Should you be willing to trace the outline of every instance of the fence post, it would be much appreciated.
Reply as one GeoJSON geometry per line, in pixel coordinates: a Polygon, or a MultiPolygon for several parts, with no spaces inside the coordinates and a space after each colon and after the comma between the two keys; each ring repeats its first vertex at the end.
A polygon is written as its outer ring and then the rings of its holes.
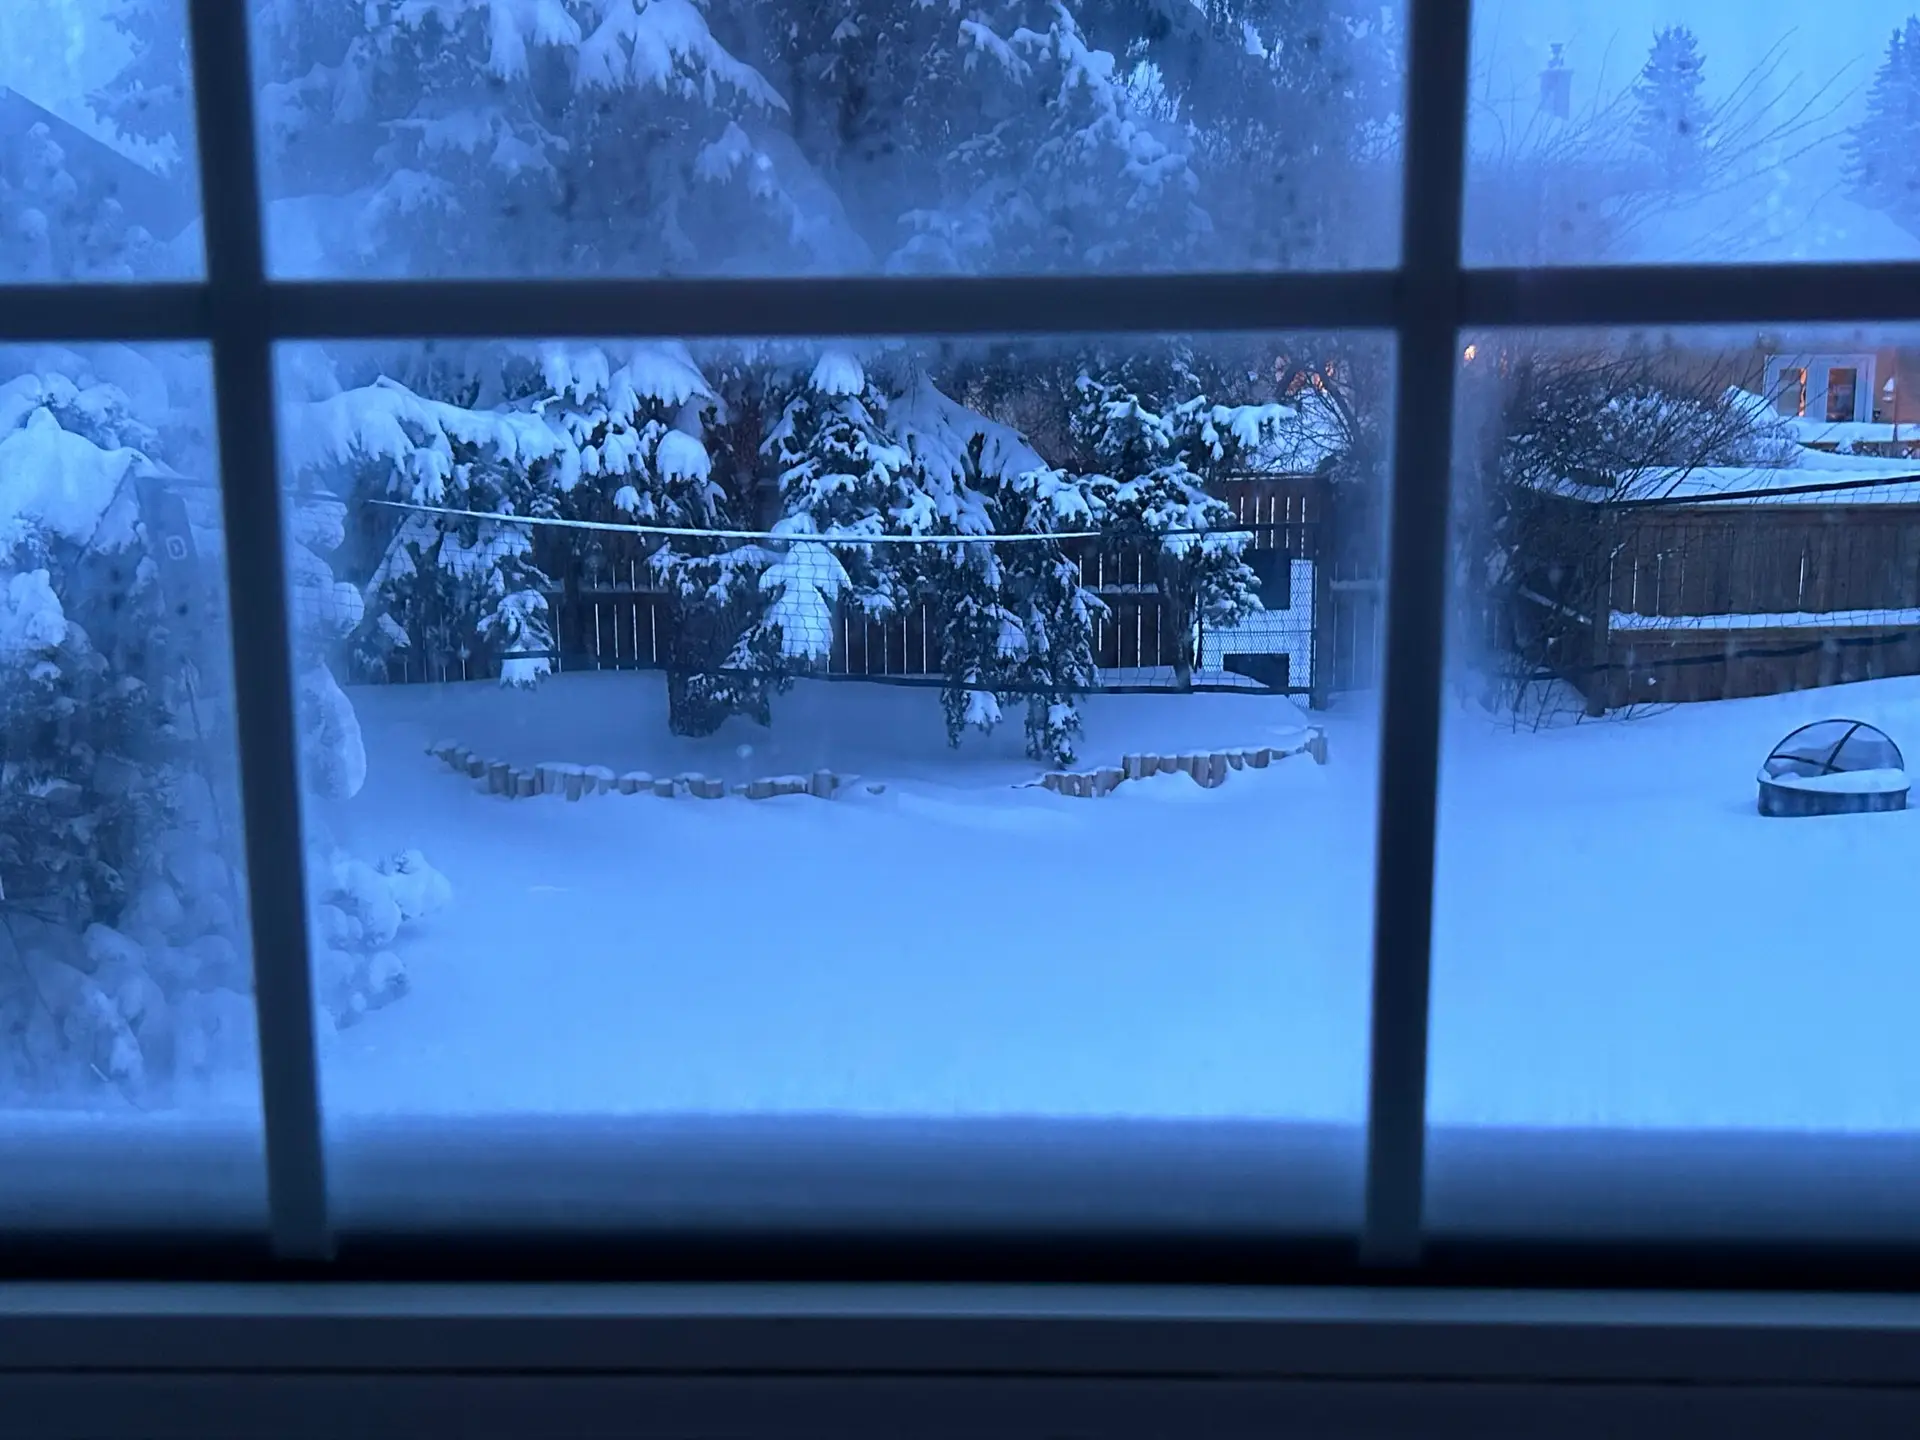
{"type": "Polygon", "coordinates": [[[1328,709],[1332,689],[1334,657],[1332,630],[1334,623],[1334,605],[1331,573],[1318,530],[1303,528],[1303,540],[1312,537],[1302,548],[1309,551],[1312,568],[1312,613],[1309,638],[1309,707],[1314,710],[1328,709]]]}
{"type": "Polygon", "coordinates": [[[1590,635],[1590,681],[1586,694],[1585,714],[1591,718],[1601,718],[1607,713],[1609,696],[1613,683],[1610,662],[1610,618],[1612,606],[1612,575],[1617,523],[1614,510],[1603,504],[1601,508],[1601,571],[1591,600],[1590,635]]]}

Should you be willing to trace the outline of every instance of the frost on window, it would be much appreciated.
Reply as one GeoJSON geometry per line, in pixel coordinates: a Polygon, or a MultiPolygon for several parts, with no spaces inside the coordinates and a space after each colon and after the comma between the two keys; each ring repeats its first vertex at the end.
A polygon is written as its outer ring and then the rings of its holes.
{"type": "Polygon", "coordinates": [[[96,1109],[127,1117],[192,1109],[249,1117],[257,1109],[252,990],[226,638],[219,497],[208,440],[208,369],[203,352],[190,349],[44,346],[0,350],[0,708],[0,1108],[96,1109]]]}
{"type": "Polygon", "coordinates": [[[1266,0],[1212,8],[1011,0],[971,7],[870,0],[813,5],[763,0],[457,0],[360,6],[279,0],[256,6],[272,265],[283,274],[920,273],[1356,266],[1391,263],[1404,31],[1399,0],[1266,0]]]}
{"type": "Polygon", "coordinates": [[[1532,0],[1488,0],[1474,6],[1465,258],[1473,265],[1844,262],[1920,260],[1920,214],[1914,150],[1903,138],[1919,77],[1920,25],[1906,0],[1862,0],[1814,17],[1791,6],[1730,7],[1715,0],[1537,3],[1532,0]]]}
{"type": "Polygon", "coordinates": [[[0,19],[0,282],[98,281],[184,278],[199,273],[202,259],[182,0],[68,0],[7,7],[0,19]]]}

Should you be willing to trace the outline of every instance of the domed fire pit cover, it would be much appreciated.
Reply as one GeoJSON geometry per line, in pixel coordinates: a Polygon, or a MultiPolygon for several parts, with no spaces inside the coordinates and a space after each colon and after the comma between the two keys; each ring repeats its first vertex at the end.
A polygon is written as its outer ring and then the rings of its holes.
{"type": "Polygon", "coordinates": [[[1900,750],[1884,732],[1861,721],[1834,719],[1807,725],[1791,733],[1776,746],[1759,772],[1759,810],[1767,816],[1804,816],[1900,810],[1906,809],[1910,783],[1900,750]]]}

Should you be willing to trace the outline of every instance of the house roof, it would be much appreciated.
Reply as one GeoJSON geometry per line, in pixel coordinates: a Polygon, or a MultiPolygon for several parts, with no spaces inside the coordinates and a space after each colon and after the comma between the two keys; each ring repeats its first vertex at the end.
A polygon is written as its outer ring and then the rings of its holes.
{"type": "Polygon", "coordinates": [[[1837,455],[1806,449],[1792,465],[1703,467],[1662,477],[1656,472],[1640,487],[1651,503],[1666,505],[1724,506],[1793,504],[1825,506],[1920,505],[1920,462],[1837,455]]]}

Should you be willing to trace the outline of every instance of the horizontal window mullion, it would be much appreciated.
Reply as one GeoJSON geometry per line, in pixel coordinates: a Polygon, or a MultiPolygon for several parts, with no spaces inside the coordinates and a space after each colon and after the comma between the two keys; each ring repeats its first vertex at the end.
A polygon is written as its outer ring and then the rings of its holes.
{"type": "Polygon", "coordinates": [[[204,283],[164,283],[142,284],[0,285],[0,342],[55,342],[207,340],[211,325],[210,289],[204,283]]]}
{"type": "Polygon", "coordinates": [[[1468,327],[1611,327],[1636,325],[1783,324],[1830,324],[1920,321],[1920,263],[1722,266],[1716,265],[1469,270],[1462,277],[1461,316],[1468,327]]]}
{"type": "Polygon", "coordinates": [[[1013,277],[817,278],[323,282],[283,283],[270,286],[271,326],[284,339],[543,336],[670,337],[1141,333],[1388,327],[1393,323],[1398,278],[1391,271],[1299,275],[1222,274],[1013,277]]]}
{"type": "MultiPolygon", "coordinates": [[[[672,337],[1205,332],[1393,327],[1402,321],[1402,279],[1396,271],[1261,274],[586,280],[552,279],[269,282],[267,328],[278,339],[546,336],[672,337]]],[[[1468,327],[1920,322],[1920,263],[1818,266],[1664,266],[1466,271],[1461,278],[1460,317],[1468,327]]],[[[136,284],[0,285],[0,341],[209,339],[211,292],[206,283],[161,282],[136,284]]]]}

